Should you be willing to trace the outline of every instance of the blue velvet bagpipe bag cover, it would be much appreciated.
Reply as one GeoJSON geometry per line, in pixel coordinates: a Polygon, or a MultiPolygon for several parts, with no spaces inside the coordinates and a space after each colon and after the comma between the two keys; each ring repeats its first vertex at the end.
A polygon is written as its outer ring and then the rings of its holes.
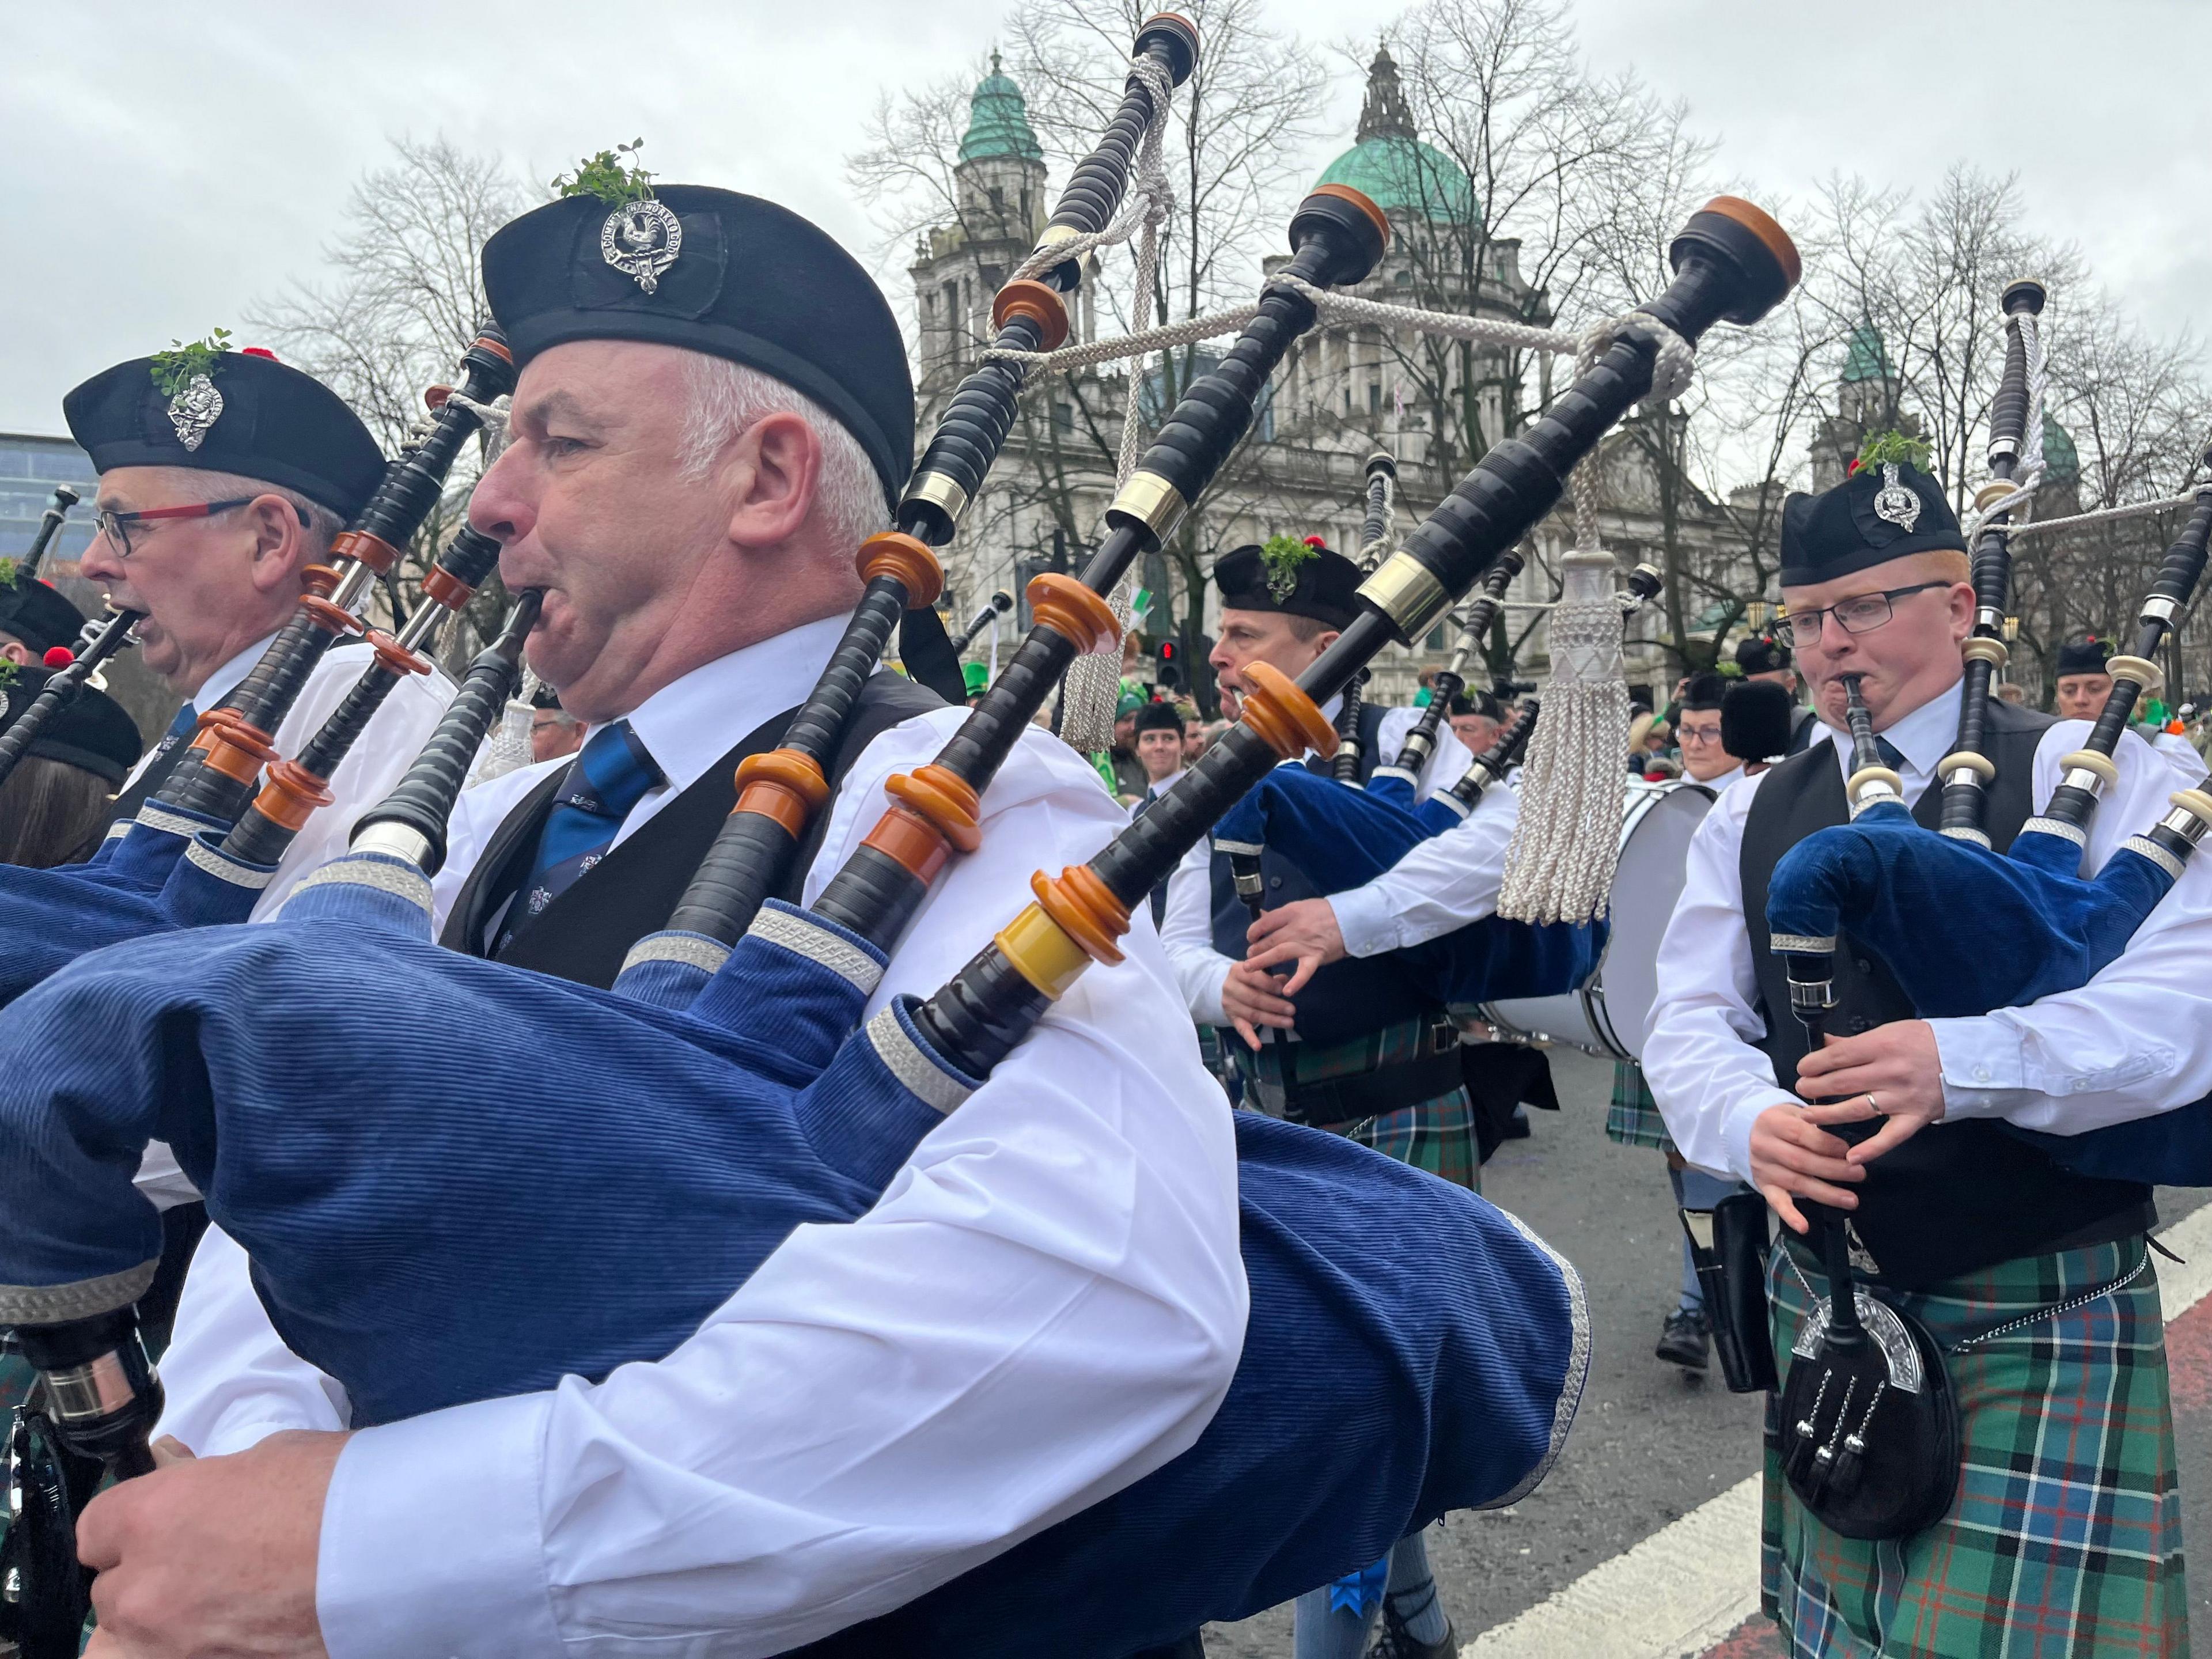
{"type": "MultiPolygon", "coordinates": [[[[2123,844],[2092,878],[2078,875],[2081,849],[2065,836],[2029,828],[2003,854],[1926,829],[1893,800],[1870,806],[1850,823],[1823,829],[1795,846],[1778,860],[1770,884],[1765,915],[1771,935],[1850,939],[1882,960],[1923,1018],[1972,1017],[2082,987],[2117,957],[2174,882],[2156,861],[2123,844]]],[[[2201,1102],[2150,1117],[2071,1137],[2002,1126],[2075,1172],[2113,1179],[2212,1186],[2212,1103],[2201,1102]]]]}
{"type": "MultiPolygon", "coordinates": [[[[1326,895],[1362,886],[1393,868],[1413,848],[1462,820],[1433,798],[1410,810],[1386,790],[1356,790],[1292,763],[1277,767],[1224,816],[1213,833],[1216,844],[1262,846],[1291,861],[1326,895]]],[[[1399,954],[1440,1003],[1451,1005],[1565,994],[1584,984],[1603,955],[1607,923],[1536,925],[1491,915],[1399,954]]]]}
{"type": "Polygon", "coordinates": [[[116,943],[175,929],[245,921],[273,871],[225,860],[204,846],[199,866],[185,858],[196,836],[206,832],[219,838],[226,828],[199,814],[149,805],[139,818],[105,839],[91,860],[45,869],[0,865],[0,1007],[81,956],[116,943]]]}
{"type": "MultiPolygon", "coordinates": [[[[159,1218],[131,1183],[144,1143],[163,1138],[255,1263],[255,1284],[287,1344],[344,1383],[362,1425],[606,1371],[675,1349],[795,1226],[862,1213],[940,1115],[895,1076],[884,1054],[921,1052],[896,1005],[854,1036],[865,994],[811,957],[750,936],[682,1013],[457,955],[430,942],[427,884],[412,867],[370,856],[340,860],[301,887],[275,922],[159,937],[88,957],[21,999],[0,1023],[0,1285],[92,1285],[139,1269],[159,1252],[159,1218]]],[[[1213,1620],[1239,1618],[1370,1562],[1405,1533],[1449,1510],[1512,1502],[1550,1467],[1578,1400],[1587,1362],[1587,1318],[1573,1272],[1522,1226],[1475,1195],[1336,1137],[1239,1113],[1241,1237],[1253,1311],[1231,1392],[1196,1446],[1152,1475],[896,1613],[902,1652],[1121,1655],[1213,1620]]]]}

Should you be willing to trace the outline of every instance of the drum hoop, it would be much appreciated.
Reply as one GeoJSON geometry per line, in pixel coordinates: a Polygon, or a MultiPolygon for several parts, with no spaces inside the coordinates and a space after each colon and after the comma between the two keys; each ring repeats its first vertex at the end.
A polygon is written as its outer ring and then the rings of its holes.
{"type": "MultiPolygon", "coordinates": [[[[1500,1016],[1497,1001],[1476,1005],[1481,1018],[1505,1040],[1530,1043],[1542,1042],[1567,1047],[1597,1058],[1634,1063],[1637,1058],[1620,1040],[1604,994],[1604,973],[1620,934],[1610,930],[1605,945],[1587,981],[1574,993],[1589,1028],[1598,1038],[1596,1046],[1529,1028],[1500,1016]]],[[[1685,778],[1651,782],[1631,779],[1620,833],[1620,845],[1623,849],[1659,802],[1682,790],[1696,790],[1711,801],[1717,799],[1717,792],[1696,780],[1685,778]]],[[[1540,1000],[1510,997],[1503,1001],[1540,1000]]]]}

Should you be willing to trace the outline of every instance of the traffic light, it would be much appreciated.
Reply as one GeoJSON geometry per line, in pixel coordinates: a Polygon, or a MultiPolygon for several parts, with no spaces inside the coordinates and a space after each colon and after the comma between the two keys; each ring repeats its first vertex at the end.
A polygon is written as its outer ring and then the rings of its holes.
{"type": "Polygon", "coordinates": [[[1173,638],[1161,640],[1156,648],[1156,685],[1164,691],[1173,692],[1183,689],[1182,647],[1180,641],[1173,638]]]}

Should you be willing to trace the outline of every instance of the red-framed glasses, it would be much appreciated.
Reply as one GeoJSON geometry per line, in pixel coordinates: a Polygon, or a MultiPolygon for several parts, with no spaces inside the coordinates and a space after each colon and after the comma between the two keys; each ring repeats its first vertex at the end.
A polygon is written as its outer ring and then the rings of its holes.
{"type": "MultiPolygon", "coordinates": [[[[106,538],[122,558],[128,559],[134,550],[130,537],[131,526],[174,520],[204,518],[247,505],[261,497],[254,496],[137,511],[120,511],[110,508],[97,509],[94,517],[99,533],[106,538]]],[[[308,514],[294,505],[303,529],[312,524],[308,514]]]]}

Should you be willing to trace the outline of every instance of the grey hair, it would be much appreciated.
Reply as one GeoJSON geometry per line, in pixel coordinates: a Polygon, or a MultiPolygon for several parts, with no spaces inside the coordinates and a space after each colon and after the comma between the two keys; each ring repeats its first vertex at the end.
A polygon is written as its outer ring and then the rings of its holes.
{"type": "Polygon", "coordinates": [[[331,509],[294,489],[249,477],[185,467],[170,467],[179,506],[273,493],[307,516],[305,530],[312,559],[321,559],[344,526],[343,520],[331,509]]]}
{"type": "Polygon", "coordinates": [[[678,459],[684,477],[697,481],[708,477],[726,446],[769,414],[794,413],[816,432],[823,456],[817,489],[816,510],[834,545],[854,550],[869,536],[889,527],[889,514],[880,482],[862,447],[848,428],[815,401],[781,381],[748,366],[702,353],[687,354],[684,367],[689,403],[678,459]]]}

